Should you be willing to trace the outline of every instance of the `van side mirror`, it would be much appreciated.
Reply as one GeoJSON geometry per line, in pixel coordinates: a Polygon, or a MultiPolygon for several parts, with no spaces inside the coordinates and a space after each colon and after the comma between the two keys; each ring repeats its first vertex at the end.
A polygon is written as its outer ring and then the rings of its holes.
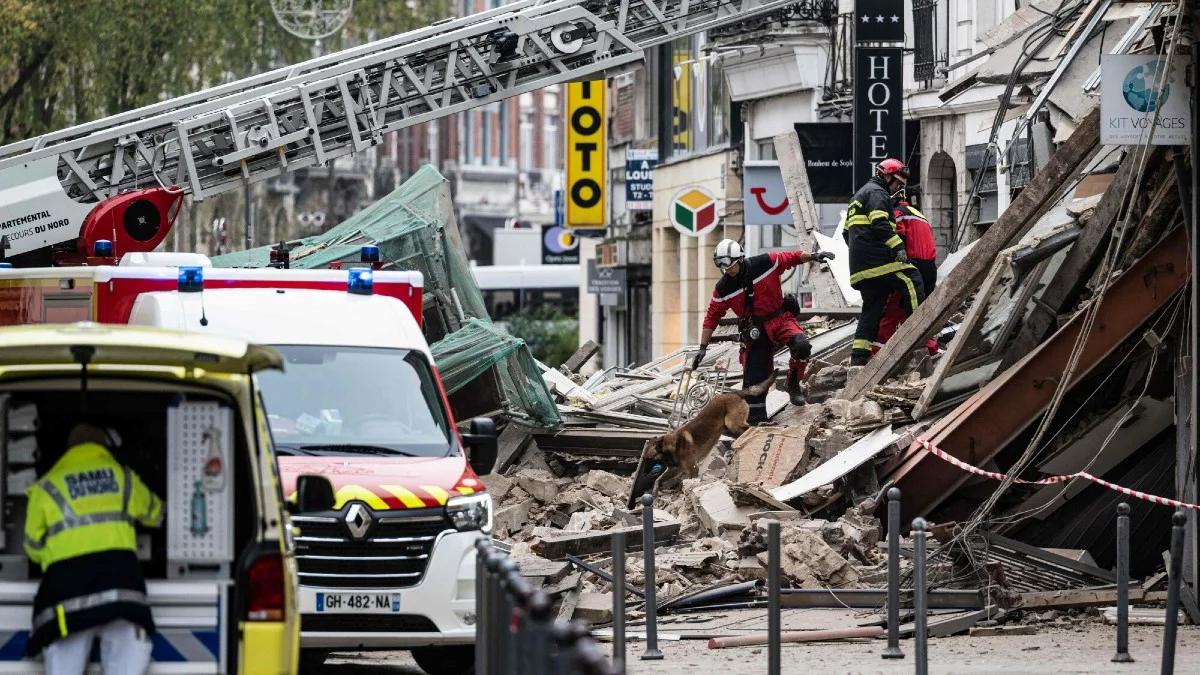
{"type": "Polygon", "coordinates": [[[335,503],[335,499],[333,487],[329,479],[323,476],[305,474],[297,477],[296,486],[296,502],[295,513],[311,513],[333,510],[335,503]]]}
{"type": "Polygon", "coordinates": [[[470,433],[462,434],[463,441],[469,450],[469,462],[472,469],[480,477],[491,473],[497,460],[498,448],[497,434],[494,421],[487,417],[476,417],[471,420],[469,424],[470,433]]]}

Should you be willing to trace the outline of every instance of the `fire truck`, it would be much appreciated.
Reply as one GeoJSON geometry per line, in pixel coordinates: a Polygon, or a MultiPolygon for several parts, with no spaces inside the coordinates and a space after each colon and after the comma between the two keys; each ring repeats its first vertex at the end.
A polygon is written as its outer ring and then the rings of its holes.
{"type": "MultiPolygon", "coordinates": [[[[15,269],[0,270],[0,324],[68,321],[83,317],[102,322],[133,322],[198,331],[216,327],[293,350],[286,368],[301,372],[378,348],[391,365],[400,351],[427,417],[402,423],[455,427],[435,378],[422,380],[429,349],[419,337],[421,286],[419,275],[381,270],[368,250],[360,268],[340,271],[217,270],[189,254],[151,253],[163,243],[186,197],[197,202],[246,185],[328,162],[381,143],[387,133],[552,85],[609,76],[639,65],[649,50],[691,35],[748,20],[796,13],[814,17],[837,12],[834,0],[517,0],[502,6],[41,136],[0,147],[0,265],[15,269]],[[364,295],[403,328],[393,342],[358,315],[353,329],[379,337],[380,344],[344,343],[349,332],[311,313],[319,305],[351,320],[344,308],[362,305],[364,295]],[[254,316],[256,306],[280,320],[273,324],[254,316]],[[287,324],[275,308],[293,307],[287,324]],[[408,321],[392,310],[400,304],[408,309],[408,321]]],[[[491,504],[477,476],[490,468],[465,459],[464,445],[487,447],[488,426],[480,421],[465,433],[447,430],[444,462],[410,462],[399,474],[379,452],[380,442],[361,442],[359,452],[322,451],[350,426],[336,405],[288,399],[287,371],[276,385],[281,403],[267,406],[274,436],[293,435],[279,458],[287,494],[298,471],[327,470],[339,492],[335,511],[298,521],[296,548],[301,578],[302,645],[318,658],[328,649],[413,647],[428,672],[460,672],[470,659],[474,571],[469,547],[446,558],[436,551],[454,535],[489,529],[491,504]],[[394,573],[373,569],[384,558],[404,569],[394,573]]],[[[377,430],[399,422],[393,410],[371,419],[377,430]]]]}

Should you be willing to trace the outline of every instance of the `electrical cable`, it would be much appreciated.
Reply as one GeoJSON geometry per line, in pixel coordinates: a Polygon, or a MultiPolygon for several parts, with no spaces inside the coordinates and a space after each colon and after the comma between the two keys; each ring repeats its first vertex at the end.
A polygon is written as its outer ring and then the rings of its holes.
{"type": "MultiPolygon", "coordinates": [[[[1088,301],[1082,326],[1050,403],[1026,449],[1009,470],[1001,484],[954,535],[952,541],[938,550],[962,549],[974,564],[974,556],[965,540],[984,524],[992,522],[989,516],[1001,496],[1031,463],[1046,432],[1055,416],[1067,390],[1073,382],[1076,367],[1093,329],[1104,297],[1113,282],[1116,263],[1128,228],[1123,226],[1118,229],[1117,237],[1110,239],[1100,270],[1100,287],[1088,301]]],[[[1161,110],[1160,105],[1155,108],[1153,123],[1148,127],[1149,135],[1146,142],[1137,146],[1141,153],[1139,158],[1127,157],[1126,161],[1138,161],[1133,194],[1123,206],[1118,221],[1123,224],[1137,200],[1148,161],[1153,136],[1161,110]]],[[[1157,84],[1157,99],[1161,102],[1164,94],[1177,39],[1182,13],[1178,13],[1171,41],[1166,45],[1167,63],[1158,73],[1160,80],[1157,84]]]]}

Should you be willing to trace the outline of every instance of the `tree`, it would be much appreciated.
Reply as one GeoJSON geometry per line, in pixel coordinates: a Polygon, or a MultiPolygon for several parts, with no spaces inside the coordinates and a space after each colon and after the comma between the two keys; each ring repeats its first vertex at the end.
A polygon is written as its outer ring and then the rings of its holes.
{"type": "MultiPolygon", "coordinates": [[[[288,34],[275,22],[269,0],[192,0],[186,4],[161,0],[118,2],[93,0],[0,0],[0,93],[0,145],[132,109],[310,58],[312,44],[288,34]]],[[[384,36],[418,28],[448,15],[448,0],[397,2],[393,0],[356,0],[352,17],[343,29],[323,42],[326,53],[384,36]]]]}
{"type": "Polygon", "coordinates": [[[538,305],[524,308],[508,316],[504,321],[508,333],[525,341],[534,357],[546,365],[552,367],[557,367],[565,362],[578,349],[578,319],[567,315],[558,307],[547,305],[538,305]]]}

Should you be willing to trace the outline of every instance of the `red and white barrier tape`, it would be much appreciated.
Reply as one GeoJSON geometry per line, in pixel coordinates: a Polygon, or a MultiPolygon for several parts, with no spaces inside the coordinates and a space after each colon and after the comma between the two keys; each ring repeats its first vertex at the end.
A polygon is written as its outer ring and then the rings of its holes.
{"type": "MultiPolygon", "coordinates": [[[[1049,476],[1040,480],[1032,481],[1015,478],[1014,482],[1023,484],[1038,485],[1054,484],[1069,481],[1079,477],[1125,495],[1138,499],[1161,505],[1200,511],[1200,505],[1188,503],[1142,492],[1111,483],[1086,472],[1081,471],[1073,474],[1049,476]]],[[[920,444],[933,455],[967,472],[997,480],[1003,480],[1008,477],[1004,474],[987,471],[966,463],[959,459],[934,446],[927,439],[916,439],[920,444]]]]}

